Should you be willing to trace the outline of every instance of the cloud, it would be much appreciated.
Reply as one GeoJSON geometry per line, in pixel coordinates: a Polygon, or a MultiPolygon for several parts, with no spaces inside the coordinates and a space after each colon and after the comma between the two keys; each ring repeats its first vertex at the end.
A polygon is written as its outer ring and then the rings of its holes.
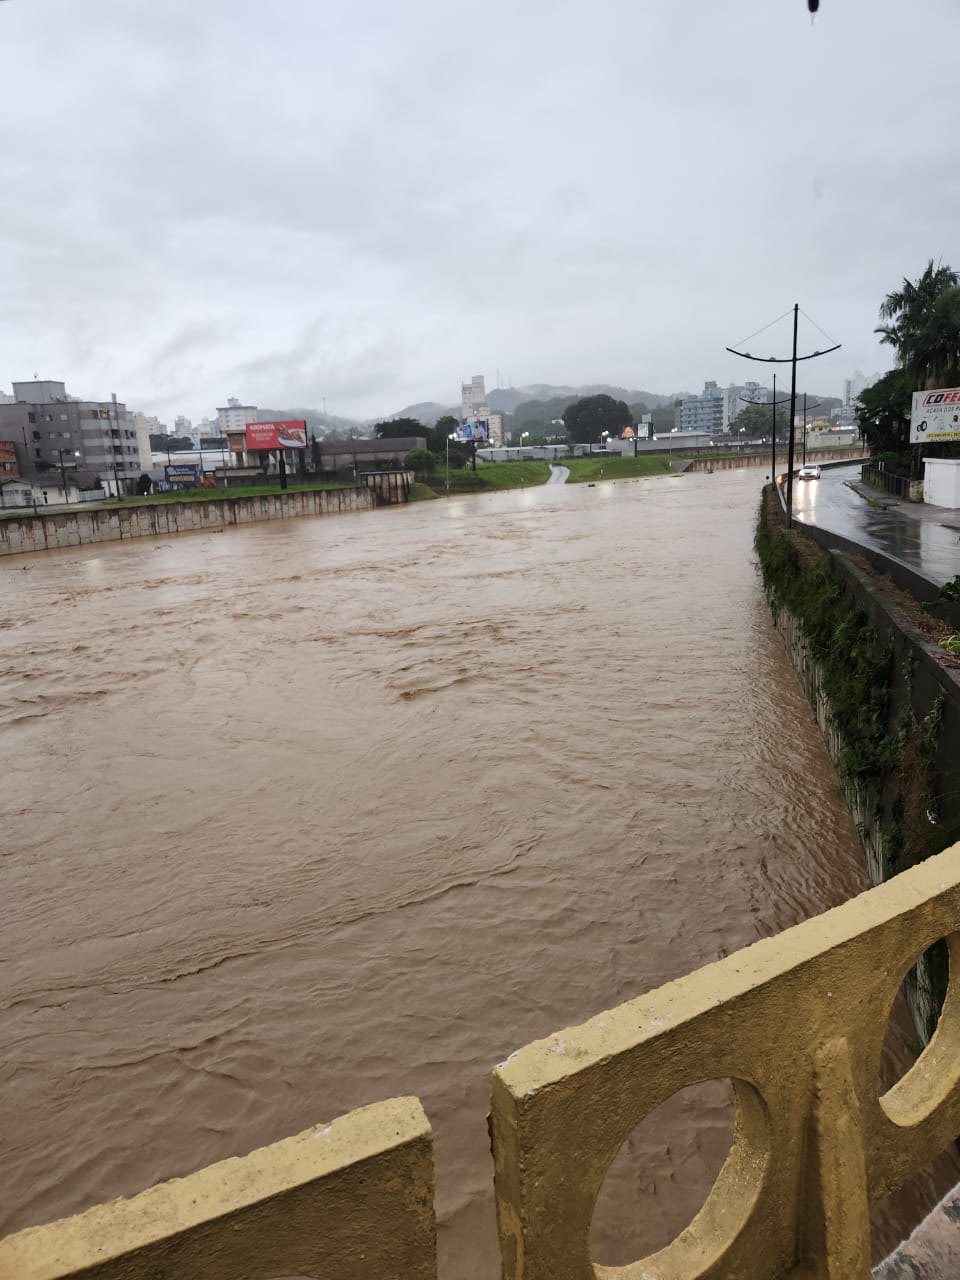
{"type": "Polygon", "coordinates": [[[957,261],[951,236],[958,192],[949,148],[959,110],[947,76],[931,75],[926,50],[960,35],[960,12],[947,0],[919,0],[907,10],[892,0],[826,0],[813,27],[800,0],[634,4],[624,0],[450,6],[435,0],[318,5],[309,0],[260,5],[208,1],[37,0],[0,5],[0,40],[6,61],[1,131],[6,195],[0,210],[4,379],[41,369],[85,396],[115,391],[130,403],[199,418],[230,394],[278,406],[327,400],[332,412],[374,417],[417,399],[455,400],[461,378],[500,365],[527,382],[613,382],[664,391],[743,376],[723,346],[798,302],[845,345],[809,375],[812,390],[835,391],[850,370],[886,364],[872,333],[881,296],[932,256],[957,261]]]}

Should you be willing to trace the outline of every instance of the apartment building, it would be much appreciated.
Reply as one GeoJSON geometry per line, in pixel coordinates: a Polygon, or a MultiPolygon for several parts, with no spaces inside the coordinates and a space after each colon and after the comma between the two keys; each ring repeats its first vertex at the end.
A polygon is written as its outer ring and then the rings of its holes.
{"type": "Polygon", "coordinates": [[[0,403],[0,441],[13,445],[20,477],[40,484],[64,477],[81,487],[93,485],[98,479],[110,493],[131,493],[142,472],[152,466],[149,452],[143,457],[134,420],[123,403],[116,401],[84,401],[68,395],[63,381],[37,380],[13,383],[13,402],[0,403]]]}

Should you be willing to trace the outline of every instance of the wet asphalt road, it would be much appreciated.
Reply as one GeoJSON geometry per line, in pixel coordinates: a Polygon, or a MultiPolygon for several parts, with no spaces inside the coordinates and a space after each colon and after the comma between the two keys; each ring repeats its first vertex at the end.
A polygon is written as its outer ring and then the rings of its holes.
{"type": "Polygon", "coordinates": [[[876,494],[877,501],[892,504],[881,509],[873,506],[847,485],[846,480],[860,484],[860,463],[824,469],[820,481],[793,481],[794,517],[805,523],[821,527],[891,555],[940,584],[960,573],[960,511],[934,511],[929,508],[917,508],[923,514],[904,514],[905,503],[894,505],[895,500],[883,494],[876,494]]]}

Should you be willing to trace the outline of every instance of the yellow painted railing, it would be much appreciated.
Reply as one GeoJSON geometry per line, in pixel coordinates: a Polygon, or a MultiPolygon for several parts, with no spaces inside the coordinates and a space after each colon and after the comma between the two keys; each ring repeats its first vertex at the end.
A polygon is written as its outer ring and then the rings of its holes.
{"type": "Polygon", "coordinates": [[[187,1177],[163,1183],[128,1200],[117,1200],[72,1218],[21,1232],[0,1242],[1,1280],[236,1280],[262,1280],[283,1276],[315,1277],[322,1280],[432,1280],[435,1275],[432,1148],[430,1126],[417,1098],[403,1098],[375,1104],[241,1158],[226,1160],[187,1177]]]}
{"type": "MultiPolygon", "coordinates": [[[[960,849],[959,845],[838,908],[513,1055],[494,1072],[492,1120],[498,1216],[505,1280],[863,1280],[869,1276],[869,1202],[895,1191],[960,1133],[960,849]],[[604,1178],[626,1137],[657,1106],[689,1085],[720,1077],[732,1080],[738,1113],[732,1150],[702,1210],[679,1238],[658,1253],[622,1268],[597,1266],[590,1257],[591,1219],[604,1178]],[[936,1035],[913,1068],[885,1095],[877,1091],[886,1022],[903,977],[921,953],[942,937],[950,946],[951,982],[936,1035]]],[[[430,1126],[416,1099],[400,1099],[368,1107],[279,1144],[59,1222],[0,1240],[0,1280],[257,1280],[294,1275],[326,1280],[423,1280],[436,1275],[430,1126]]]]}

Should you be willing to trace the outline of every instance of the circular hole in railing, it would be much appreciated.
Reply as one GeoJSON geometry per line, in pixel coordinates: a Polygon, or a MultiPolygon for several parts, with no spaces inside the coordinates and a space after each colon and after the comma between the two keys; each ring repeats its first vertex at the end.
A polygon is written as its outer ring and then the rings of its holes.
{"type": "Polygon", "coordinates": [[[956,980],[960,965],[960,935],[952,935],[949,939],[937,942],[922,952],[904,975],[890,1007],[878,1070],[881,1106],[889,1118],[901,1126],[912,1126],[923,1120],[948,1096],[960,1081],[960,983],[956,980]]]}
{"type": "Polygon", "coordinates": [[[757,1196],[767,1159],[756,1159],[757,1153],[769,1154],[769,1140],[765,1108],[758,1094],[746,1083],[715,1079],[684,1088],[651,1112],[626,1138],[608,1170],[596,1202],[591,1227],[591,1254],[596,1263],[606,1266],[627,1266],[667,1248],[712,1202],[723,1200],[722,1220],[729,1239],[743,1228],[757,1196]],[[751,1143],[753,1159],[745,1160],[744,1144],[751,1143]],[[735,1131],[741,1134],[734,1145],[735,1131]]]}

